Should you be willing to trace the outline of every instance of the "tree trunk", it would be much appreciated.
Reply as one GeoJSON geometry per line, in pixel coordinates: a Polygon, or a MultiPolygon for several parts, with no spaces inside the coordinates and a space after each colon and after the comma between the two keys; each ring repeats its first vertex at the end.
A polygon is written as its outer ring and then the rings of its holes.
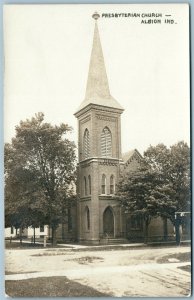
{"type": "Polygon", "coordinates": [[[20,244],[22,244],[22,228],[19,228],[19,232],[20,240],[20,244]]]}
{"type": "Polygon", "coordinates": [[[64,242],[65,238],[65,225],[63,220],[62,225],[62,239],[64,242]]]}
{"type": "Polygon", "coordinates": [[[65,238],[65,213],[64,204],[62,204],[62,239],[64,242],[65,238]]]}
{"type": "Polygon", "coordinates": [[[145,221],[145,232],[144,243],[147,244],[148,242],[148,231],[149,221],[147,218],[145,221]]]}
{"type": "Polygon", "coordinates": [[[56,227],[52,227],[52,246],[56,246],[57,245],[56,234],[56,227]]]}
{"type": "Polygon", "coordinates": [[[178,219],[176,219],[175,223],[175,227],[176,241],[176,245],[179,246],[180,244],[180,223],[178,219]]]}
{"type": "Polygon", "coordinates": [[[164,241],[167,241],[168,237],[168,230],[167,223],[167,219],[165,216],[163,219],[163,231],[164,229],[163,233],[163,237],[164,241]]]}
{"type": "Polygon", "coordinates": [[[33,238],[34,242],[33,240],[35,246],[35,241],[36,237],[35,232],[35,227],[33,228],[34,230],[34,240],[33,238]]]}

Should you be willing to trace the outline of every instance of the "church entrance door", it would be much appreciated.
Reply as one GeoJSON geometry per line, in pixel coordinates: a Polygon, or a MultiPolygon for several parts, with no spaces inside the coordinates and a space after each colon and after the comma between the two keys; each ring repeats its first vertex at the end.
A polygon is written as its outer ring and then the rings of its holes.
{"type": "Polygon", "coordinates": [[[107,207],[104,212],[103,217],[103,229],[104,235],[110,237],[114,237],[114,217],[112,209],[109,207],[107,207]]]}

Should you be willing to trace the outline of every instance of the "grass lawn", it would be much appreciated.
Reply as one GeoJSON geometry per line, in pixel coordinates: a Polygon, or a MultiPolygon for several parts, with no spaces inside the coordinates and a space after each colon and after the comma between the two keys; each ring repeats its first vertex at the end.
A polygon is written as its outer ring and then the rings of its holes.
{"type": "Polygon", "coordinates": [[[178,268],[188,272],[191,272],[191,265],[185,265],[187,266],[182,266],[178,267],[178,268]]]}
{"type": "MultiPolygon", "coordinates": [[[[43,242],[42,244],[36,243],[34,244],[27,240],[24,240],[24,242],[20,243],[20,241],[12,241],[10,244],[10,241],[6,240],[5,243],[5,248],[8,249],[25,249],[42,248],[43,250],[44,246],[43,248],[43,242]],[[26,241],[28,242],[25,242],[26,241]]],[[[47,247],[45,248],[49,248],[53,249],[52,245],[47,243],[47,247]]],[[[63,247],[59,245],[61,244],[57,245],[54,248],[65,248],[63,247]]]]}
{"type": "Polygon", "coordinates": [[[176,253],[164,256],[158,259],[157,258],[157,263],[168,263],[170,262],[169,259],[176,259],[181,262],[190,262],[191,260],[191,252],[187,252],[183,253],[176,253]]]}
{"type": "Polygon", "coordinates": [[[5,243],[5,248],[8,249],[22,249],[37,248],[43,248],[43,245],[39,244],[31,244],[30,242],[28,243],[22,243],[22,244],[18,241],[13,241],[10,243],[11,242],[6,240],[5,243]]]}
{"type": "Polygon", "coordinates": [[[5,282],[5,290],[7,295],[11,297],[106,297],[112,295],[102,293],[90,287],[80,284],[65,277],[39,277],[41,278],[36,278],[24,280],[16,281],[9,281],[9,280],[5,282]]]}

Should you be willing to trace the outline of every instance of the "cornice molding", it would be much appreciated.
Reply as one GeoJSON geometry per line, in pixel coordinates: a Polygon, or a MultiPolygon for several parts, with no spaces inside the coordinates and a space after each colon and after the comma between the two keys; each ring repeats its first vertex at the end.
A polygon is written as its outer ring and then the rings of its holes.
{"type": "Polygon", "coordinates": [[[105,106],[100,105],[89,103],[91,104],[89,104],[79,111],[74,114],[76,118],[77,117],[78,118],[85,113],[93,109],[99,111],[104,111],[116,113],[121,114],[124,110],[125,109],[121,109],[105,106]]]}
{"type": "Polygon", "coordinates": [[[89,115],[85,117],[81,119],[80,118],[80,123],[83,124],[91,120],[91,115],[89,115]]]}
{"type": "Polygon", "coordinates": [[[94,157],[92,158],[88,158],[79,162],[77,165],[77,166],[81,165],[79,166],[84,167],[90,166],[91,163],[98,163],[100,165],[122,165],[125,163],[121,160],[123,159],[115,158],[108,158],[98,157],[94,157]]]}
{"type": "Polygon", "coordinates": [[[111,122],[116,122],[117,120],[117,118],[108,116],[107,115],[97,114],[96,113],[96,118],[100,120],[110,121],[111,122]]]}

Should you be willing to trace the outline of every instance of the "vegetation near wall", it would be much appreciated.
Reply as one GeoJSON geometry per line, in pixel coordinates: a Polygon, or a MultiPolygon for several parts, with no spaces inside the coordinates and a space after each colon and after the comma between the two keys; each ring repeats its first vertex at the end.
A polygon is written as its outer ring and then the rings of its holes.
{"type": "Polygon", "coordinates": [[[190,211],[190,150],[188,146],[185,142],[181,141],[169,148],[162,144],[160,144],[154,147],[150,146],[144,153],[144,158],[139,168],[135,171],[130,172],[122,177],[118,185],[118,197],[127,214],[128,213],[134,216],[140,216],[144,219],[146,230],[145,234],[147,239],[148,231],[148,226],[152,218],[159,216],[165,219],[170,219],[177,229],[181,222],[181,218],[176,218],[176,213],[181,211],[186,212],[190,211]]]}

